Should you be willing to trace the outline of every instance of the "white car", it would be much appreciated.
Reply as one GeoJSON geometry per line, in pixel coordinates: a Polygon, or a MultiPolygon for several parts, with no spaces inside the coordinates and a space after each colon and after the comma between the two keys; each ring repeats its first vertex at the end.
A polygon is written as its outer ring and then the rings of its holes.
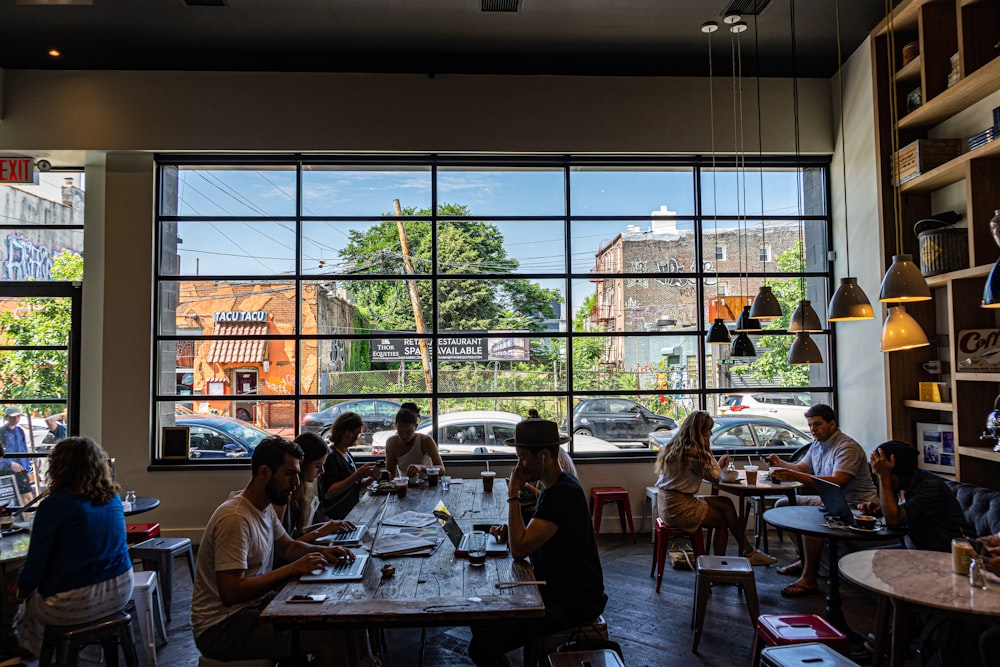
{"type": "MultiPolygon", "coordinates": [[[[440,454],[490,454],[494,453],[513,454],[514,448],[506,445],[504,441],[514,437],[515,425],[523,419],[519,414],[500,411],[464,411],[439,415],[436,441],[440,454]]],[[[607,441],[590,436],[578,435],[574,437],[575,451],[585,452],[600,451],[619,451],[618,447],[607,441]]],[[[386,442],[395,430],[377,432],[373,435],[372,454],[378,456],[384,455],[386,442]]],[[[417,431],[432,436],[432,422],[428,420],[418,426],[417,431]]]]}
{"type": "Polygon", "coordinates": [[[808,432],[808,426],[804,414],[811,404],[809,394],[804,392],[780,393],[769,393],[756,392],[752,393],[731,393],[723,395],[719,410],[720,415],[727,416],[765,416],[775,418],[785,422],[797,428],[808,432]]]}

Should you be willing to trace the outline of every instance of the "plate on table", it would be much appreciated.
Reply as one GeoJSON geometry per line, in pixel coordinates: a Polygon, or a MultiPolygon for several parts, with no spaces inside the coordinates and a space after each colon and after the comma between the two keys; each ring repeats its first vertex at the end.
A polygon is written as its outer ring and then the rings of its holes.
{"type": "Polygon", "coordinates": [[[867,529],[858,527],[853,525],[848,527],[852,530],[857,532],[866,533],[875,533],[879,532],[882,528],[881,526],[873,529],[867,529]]]}

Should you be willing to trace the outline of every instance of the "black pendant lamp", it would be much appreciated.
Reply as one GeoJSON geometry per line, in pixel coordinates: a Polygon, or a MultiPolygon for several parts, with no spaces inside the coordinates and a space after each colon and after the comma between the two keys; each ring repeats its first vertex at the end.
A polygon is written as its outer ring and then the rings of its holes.
{"type": "Polygon", "coordinates": [[[707,342],[711,344],[722,345],[728,345],[731,341],[731,335],[722,318],[716,318],[708,333],[707,342]]]}
{"type": "Polygon", "coordinates": [[[809,334],[805,332],[795,333],[795,339],[790,348],[787,363],[791,365],[814,364],[819,364],[823,363],[821,351],[809,334]]]}
{"type": "Polygon", "coordinates": [[[821,323],[818,314],[812,306],[810,300],[800,300],[796,308],[791,317],[787,330],[794,333],[804,332],[811,333],[818,333],[823,331],[821,323]]]}
{"type": "Polygon", "coordinates": [[[761,285],[758,293],[754,299],[750,308],[750,317],[759,320],[768,320],[782,316],[782,309],[771,287],[767,285],[761,285]]]}
{"type": "Polygon", "coordinates": [[[740,357],[751,358],[757,356],[754,344],[746,332],[744,331],[738,333],[733,342],[730,357],[740,357]]]}
{"type": "Polygon", "coordinates": [[[750,306],[744,306],[736,324],[735,331],[738,332],[759,332],[762,328],[759,320],[753,318],[750,314],[750,306]]]}

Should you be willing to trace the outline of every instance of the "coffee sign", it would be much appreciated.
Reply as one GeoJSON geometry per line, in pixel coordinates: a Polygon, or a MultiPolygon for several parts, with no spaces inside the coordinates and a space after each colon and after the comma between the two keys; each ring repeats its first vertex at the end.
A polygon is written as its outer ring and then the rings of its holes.
{"type": "Polygon", "coordinates": [[[993,328],[989,329],[961,330],[957,339],[956,352],[956,371],[961,372],[1000,372],[1000,329],[993,328]]]}

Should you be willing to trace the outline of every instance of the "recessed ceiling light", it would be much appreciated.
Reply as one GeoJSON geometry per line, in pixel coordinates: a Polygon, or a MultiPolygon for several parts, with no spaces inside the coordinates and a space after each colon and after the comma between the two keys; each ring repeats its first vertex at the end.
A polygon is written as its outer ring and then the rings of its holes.
{"type": "Polygon", "coordinates": [[[57,49],[51,49],[48,51],[48,55],[52,57],[57,57],[61,56],[61,52],[57,49]]]}

